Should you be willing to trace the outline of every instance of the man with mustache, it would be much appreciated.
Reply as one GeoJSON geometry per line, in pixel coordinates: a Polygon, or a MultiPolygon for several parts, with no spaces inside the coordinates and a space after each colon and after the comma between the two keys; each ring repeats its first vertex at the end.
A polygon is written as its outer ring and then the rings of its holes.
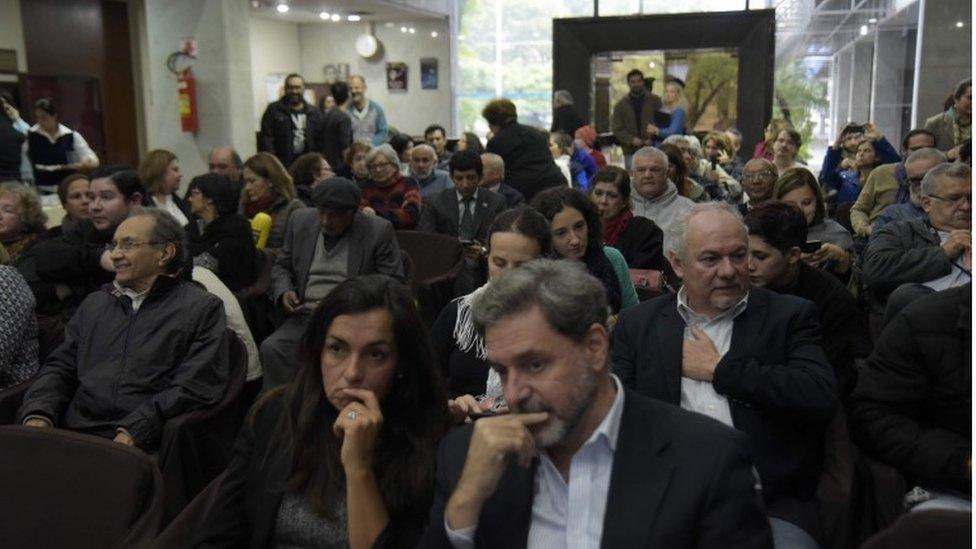
{"type": "Polygon", "coordinates": [[[489,362],[500,375],[504,397],[512,413],[480,419],[446,435],[438,455],[435,498],[422,547],[736,547],[771,547],[770,531],[757,495],[745,436],[714,421],[647,398],[625,388],[609,369],[608,307],[603,285],[576,263],[541,259],[526,264],[488,285],[472,304],[473,323],[484,334],[489,362]]]}
{"type": "Polygon", "coordinates": [[[321,111],[303,99],[304,81],[299,74],[290,74],[285,78],[284,93],[281,99],[269,104],[262,118],[259,140],[259,151],[272,153],[280,160],[283,166],[290,166],[294,159],[306,152],[319,152],[323,150],[322,135],[323,118],[321,111]]]}
{"type": "Polygon", "coordinates": [[[816,306],[804,299],[749,286],[749,244],[747,228],[733,206],[720,203],[696,204],[672,226],[670,261],[684,285],[678,293],[658,297],[621,313],[613,335],[613,369],[624,385],[643,395],[675,404],[719,421],[748,435],[754,450],[756,471],[776,547],[816,548],[819,535],[816,490],[822,466],[825,427],[834,414],[838,398],[835,374],[823,350],[816,306]]]}

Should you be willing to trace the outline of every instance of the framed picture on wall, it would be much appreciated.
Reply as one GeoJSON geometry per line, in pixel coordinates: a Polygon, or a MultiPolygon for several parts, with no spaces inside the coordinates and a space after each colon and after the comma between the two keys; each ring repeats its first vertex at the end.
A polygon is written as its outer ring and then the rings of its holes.
{"type": "Polygon", "coordinates": [[[408,89],[408,67],[406,63],[400,62],[391,62],[386,64],[387,84],[388,92],[393,93],[406,93],[408,89]]]}
{"type": "Polygon", "coordinates": [[[323,66],[324,83],[327,85],[337,82],[347,82],[350,71],[350,67],[348,63],[330,63],[323,66]]]}
{"type": "Polygon", "coordinates": [[[421,83],[422,89],[438,89],[438,60],[435,58],[421,58],[420,61],[421,83]]]}

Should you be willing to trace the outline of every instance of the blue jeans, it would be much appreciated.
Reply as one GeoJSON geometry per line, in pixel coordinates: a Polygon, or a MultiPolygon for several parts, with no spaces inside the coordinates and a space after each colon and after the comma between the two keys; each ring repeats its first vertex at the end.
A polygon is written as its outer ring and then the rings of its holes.
{"type": "Polygon", "coordinates": [[[806,531],[794,524],[778,518],[768,517],[772,531],[773,539],[773,545],[775,549],[819,549],[819,545],[806,531]]]}

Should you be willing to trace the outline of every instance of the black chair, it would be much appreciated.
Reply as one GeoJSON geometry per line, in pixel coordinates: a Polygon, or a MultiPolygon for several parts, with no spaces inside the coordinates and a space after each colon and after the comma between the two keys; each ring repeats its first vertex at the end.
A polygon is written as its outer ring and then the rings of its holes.
{"type": "Polygon", "coordinates": [[[172,418],[165,423],[157,459],[166,484],[166,521],[170,520],[210,482],[228,466],[232,452],[232,448],[242,422],[241,397],[246,377],[248,358],[245,346],[234,332],[228,329],[226,335],[229,345],[230,364],[228,385],[222,400],[214,407],[195,411],[172,418]]]}
{"type": "Polygon", "coordinates": [[[972,514],[968,512],[944,510],[921,510],[904,515],[888,528],[880,532],[866,541],[860,549],[913,549],[918,548],[963,549],[971,547],[971,532],[972,514]]]}
{"type": "Polygon", "coordinates": [[[75,549],[148,546],[159,532],[163,516],[163,483],[161,475],[152,458],[141,451],[103,438],[56,429],[43,429],[18,426],[2,426],[0,432],[3,465],[0,469],[2,492],[0,499],[0,538],[4,547],[70,547],[75,549]]]}
{"type": "Polygon", "coordinates": [[[16,414],[22,403],[24,396],[34,380],[33,378],[0,392],[0,425],[13,424],[16,420],[16,414]]]}
{"type": "Polygon", "coordinates": [[[238,291],[235,295],[241,307],[247,324],[255,340],[258,345],[275,330],[273,305],[267,294],[271,284],[271,271],[273,259],[272,255],[265,250],[257,249],[256,254],[256,260],[258,275],[253,284],[238,291]]]}
{"type": "Polygon", "coordinates": [[[169,523],[152,544],[151,549],[184,549],[191,546],[194,537],[204,519],[215,502],[219,493],[220,486],[226,475],[226,471],[217,477],[188,504],[173,521],[169,523]]]}
{"type": "Polygon", "coordinates": [[[399,246],[411,259],[414,269],[414,273],[411,288],[416,296],[424,319],[428,326],[432,325],[440,312],[457,294],[455,285],[465,265],[464,249],[457,238],[439,234],[417,231],[397,230],[396,235],[399,246]]]}

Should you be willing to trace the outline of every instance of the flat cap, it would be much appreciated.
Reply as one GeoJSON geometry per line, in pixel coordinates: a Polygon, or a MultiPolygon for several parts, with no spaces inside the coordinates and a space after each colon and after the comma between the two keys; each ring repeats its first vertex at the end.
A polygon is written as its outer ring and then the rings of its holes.
{"type": "Polygon", "coordinates": [[[313,202],[317,207],[338,210],[355,209],[359,207],[361,196],[361,191],[358,185],[348,179],[340,177],[332,177],[320,183],[312,189],[311,193],[313,202]]]}

